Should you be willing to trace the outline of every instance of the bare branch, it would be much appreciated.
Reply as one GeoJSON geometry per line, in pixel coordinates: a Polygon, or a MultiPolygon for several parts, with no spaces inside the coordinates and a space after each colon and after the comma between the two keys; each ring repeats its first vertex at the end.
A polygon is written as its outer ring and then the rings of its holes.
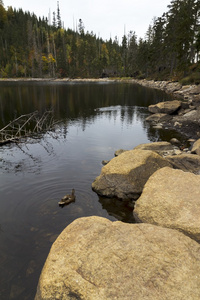
{"type": "Polygon", "coordinates": [[[35,112],[28,114],[21,115],[21,116],[13,120],[3,128],[1,129],[0,130],[0,145],[2,145],[13,142],[18,142],[23,138],[33,138],[38,137],[46,132],[55,128],[56,123],[53,118],[52,111],[47,111],[41,116],[40,116],[38,111],[35,111],[35,112]]]}

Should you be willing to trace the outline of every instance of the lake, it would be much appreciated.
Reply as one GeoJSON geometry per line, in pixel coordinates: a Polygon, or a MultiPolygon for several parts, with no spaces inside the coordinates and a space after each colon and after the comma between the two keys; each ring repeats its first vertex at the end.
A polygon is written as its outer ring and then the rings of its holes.
{"type": "Polygon", "coordinates": [[[113,221],[134,222],[132,214],[132,208],[125,203],[116,199],[107,199],[98,197],[91,189],[92,182],[100,173],[102,166],[102,160],[109,160],[114,157],[115,149],[132,149],[139,144],[152,141],[165,140],[179,136],[174,132],[163,130],[154,129],[144,120],[149,114],[146,106],[154,103],[171,99],[168,94],[130,83],[102,82],[87,83],[67,82],[44,82],[0,82],[0,128],[2,128],[12,120],[22,115],[37,111],[43,112],[53,108],[55,119],[59,122],[54,131],[46,133],[38,139],[30,139],[17,144],[10,144],[0,147],[0,300],[17,299],[33,299],[35,294],[39,276],[52,244],[65,227],[77,218],[94,215],[105,217],[113,221]],[[70,193],[72,188],[75,188],[76,201],[63,208],[59,207],[58,202],[66,193],[70,193]]]}

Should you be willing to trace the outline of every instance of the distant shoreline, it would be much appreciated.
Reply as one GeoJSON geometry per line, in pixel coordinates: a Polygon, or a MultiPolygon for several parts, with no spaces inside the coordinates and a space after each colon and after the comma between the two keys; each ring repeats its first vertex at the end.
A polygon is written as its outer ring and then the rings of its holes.
{"type": "Polygon", "coordinates": [[[44,81],[49,82],[85,82],[109,82],[120,81],[124,81],[119,79],[101,78],[79,78],[75,79],[67,78],[0,78],[0,82],[17,82],[21,81],[24,82],[28,81],[33,82],[40,82],[44,81]]]}

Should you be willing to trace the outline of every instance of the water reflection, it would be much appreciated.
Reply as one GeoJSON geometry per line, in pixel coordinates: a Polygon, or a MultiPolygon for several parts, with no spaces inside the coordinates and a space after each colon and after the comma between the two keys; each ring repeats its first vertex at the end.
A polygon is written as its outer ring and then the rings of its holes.
{"type": "Polygon", "coordinates": [[[147,131],[147,135],[149,139],[151,142],[162,141],[170,141],[170,140],[172,137],[177,139],[181,141],[184,145],[187,144],[188,137],[172,129],[165,128],[157,129],[152,126],[146,122],[146,125],[144,125],[147,131]]]}
{"type": "MultiPolygon", "coordinates": [[[[65,119],[76,119],[83,120],[83,124],[85,124],[85,119],[93,121],[93,119],[99,111],[98,108],[113,107],[120,105],[122,118],[123,120],[124,107],[128,107],[131,108],[133,106],[146,107],[151,104],[159,101],[163,101],[170,97],[162,92],[144,88],[140,86],[132,84],[115,84],[117,83],[104,84],[92,83],[94,84],[52,83],[38,83],[23,82],[19,83],[13,82],[0,82],[0,111],[1,113],[0,128],[6,125],[11,120],[23,114],[27,114],[37,110],[41,112],[41,113],[52,108],[54,109],[56,119],[60,120],[65,119]]],[[[133,111],[125,109],[126,110],[131,120],[133,111]]],[[[107,113],[115,113],[116,109],[112,110],[108,109],[107,113]]]]}
{"type": "Polygon", "coordinates": [[[111,198],[111,199],[103,197],[99,197],[99,202],[101,203],[102,207],[102,208],[106,210],[110,216],[112,216],[116,219],[123,222],[130,223],[135,223],[135,220],[133,216],[133,211],[134,205],[131,201],[127,200],[128,201],[122,201],[116,198],[111,198]]]}

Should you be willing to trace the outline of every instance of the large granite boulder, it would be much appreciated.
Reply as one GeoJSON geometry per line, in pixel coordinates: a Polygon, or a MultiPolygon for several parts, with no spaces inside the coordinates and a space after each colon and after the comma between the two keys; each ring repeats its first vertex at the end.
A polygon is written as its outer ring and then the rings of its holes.
{"type": "Polygon", "coordinates": [[[130,224],[119,222],[112,222],[106,219],[98,217],[89,217],[75,220],[60,235],[54,243],[47,258],[40,277],[35,300],[66,299],[73,300],[77,299],[86,300],[111,300],[115,299],[138,300],[167,300],[171,299],[182,300],[200,300],[200,245],[178,231],[147,224],[130,224]]]}
{"type": "Polygon", "coordinates": [[[157,113],[168,114],[172,114],[176,112],[181,106],[181,101],[175,100],[171,101],[161,102],[154,105],[150,105],[148,108],[148,110],[152,113],[157,113]]]}
{"type": "Polygon", "coordinates": [[[191,172],[195,174],[200,174],[200,156],[193,154],[183,153],[179,155],[171,155],[166,157],[167,160],[172,164],[174,168],[179,169],[180,169],[187,172],[191,172]]]}
{"type": "Polygon", "coordinates": [[[176,170],[171,168],[162,168],[156,172],[150,177],[143,190],[141,197],[137,200],[134,211],[134,214],[143,222],[149,223],[179,230],[199,241],[200,241],[200,175],[198,175],[180,170],[176,170]]]}
{"type": "Polygon", "coordinates": [[[156,153],[152,151],[146,150],[131,150],[125,152],[114,158],[105,166],[102,169],[101,173],[95,180],[92,184],[93,190],[102,196],[111,197],[116,197],[124,199],[128,198],[132,198],[137,199],[141,193],[143,189],[144,185],[148,179],[154,172],[160,168],[167,166],[171,166],[170,162],[169,162],[156,153]]]}
{"type": "Polygon", "coordinates": [[[161,141],[163,142],[155,142],[151,143],[141,144],[135,147],[134,149],[141,150],[149,150],[154,151],[159,154],[162,155],[171,155],[175,154],[175,152],[178,148],[170,143],[165,141],[161,141]]]}

